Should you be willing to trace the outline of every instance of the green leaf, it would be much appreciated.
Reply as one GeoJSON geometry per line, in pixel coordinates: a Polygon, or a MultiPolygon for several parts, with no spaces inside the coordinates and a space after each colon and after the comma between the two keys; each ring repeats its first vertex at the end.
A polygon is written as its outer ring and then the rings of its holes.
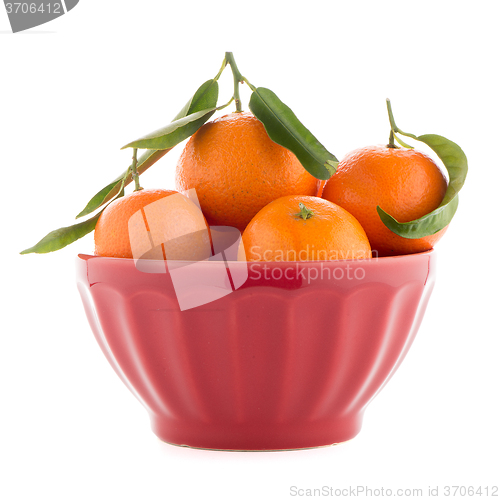
{"type": "Polygon", "coordinates": [[[250,110],[263,124],[270,138],[277,143],[293,152],[307,171],[316,178],[324,180],[328,179],[335,173],[338,163],[336,157],[328,151],[298,119],[291,109],[287,106],[269,89],[258,87],[252,93],[249,104],[250,110]]]}
{"type": "Polygon", "coordinates": [[[458,196],[456,196],[446,206],[440,207],[428,214],[418,219],[405,223],[401,223],[378,206],[377,211],[383,223],[393,232],[403,237],[410,239],[417,239],[434,234],[448,225],[457,210],[458,204],[458,196]]]}
{"type": "Polygon", "coordinates": [[[79,239],[94,230],[103,209],[92,218],[77,224],[67,227],[60,228],[49,233],[36,244],[32,247],[22,251],[21,254],[36,253],[49,253],[61,249],[79,239]]]}
{"type": "MultiPolygon", "coordinates": [[[[32,247],[22,251],[21,254],[36,253],[47,253],[59,250],[88,234],[94,230],[100,216],[108,205],[91,218],[87,220],[71,226],[60,228],[49,233],[36,244],[32,247]]],[[[124,187],[123,184],[115,199],[115,200],[124,196],[124,187]]]]}
{"type": "Polygon", "coordinates": [[[185,105],[178,114],[174,117],[173,122],[195,112],[217,106],[219,88],[218,83],[215,79],[211,79],[202,84],[189,101],[185,105]]]}
{"type": "MultiPolygon", "coordinates": [[[[216,106],[218,98],[219,89],[218,82],[212,79],[205,82],[200,86],[192,97],[175,117],[174,121],[204,109],[216,106]]],[[[124,172],[112,182],[102,189],[89,201],[87,205],[77,216],[77,218],[90,214],[95,210],[112,199],[119,191],[123,180],[125,177],[124,186],[126,186],[132,182],[131,170],[131,164],[128,169],[124,172]]],[[[139,156],[137,166],[137,171],[140,175],[168,152],[172,148],[159,150],[155,149],[148,149],[139,156]]]]}
{"type": "Polygon", "coordinates": [[[170,149],[195,133],[214,113],[218,108],[212,107],[191,114],[187,116],[174,121],[166,126],[129,143],[120,149],[124,149],[128,147],[142,149],[155,149],[159,150],[170,149]]]}
{"type": "Polygon", "coordinates": [[[447,170],[449,178],[448,185],[444,198],[437,209],[416,220],[404,223],[399,222],[393,217],[378,206],[377,210],[382,221],[391,231],[405,238],[414,239],[420,238],[434,234],[448,225],[451,221],[458,207],[458,193],[461,189],[467,176],[468,164],[466,156],[460,147],[455,143],[440,135],[430,134],[418,136],[403,132],[396,128],[394,131],[424,143],[432,149],[442,161],[447,170]]]}
{"type": "MultiPolygon", "coordinates": [[[[81,238],[94,230],[103,209],[88,220],[68,227],[64,227],[53,231],[48,234],[34,246],[22,251],[21,254],[36,253],[46,253],[58,250],[81,238]]],[[[176,116],[174,123],[193,115],[198,116],[200,111],[206,112],[207,107],[215,108],[218,98],[218,84],[216,80],[208,80],[198,89],[194,95],[176,116]]],[[[102,189],[92,198],[84,209],[76,218],[89,214],[109,201],[123,196],[124,187],[132,181],[131,166],[112,182],[102,189]]],[[[171,148],[148,148],[138,159],[137,170],[140,175],[169,151],[171,148]]]]}
{"type": "MultiPolygon", "coordinates": [[[[88,203],[87,205],[75,218],[79,218],[89,214],[104,204],[113,199],[115,195],[119,192],[123,180],[124,180],[123,187],[127,186],[132,181],[131,170],[131,165],[129,168],[113,181],[96,194],[88,203]]],[[[140,175],[167,153],[170,150],[147,150],[138,158],[137,171],[140,175]]]]}
{"type": "Polygon", "coordinates": [[[429,134],[417,137],[418,140],[424,143],[432,149],[442,161],[446,168],[449,176],[449,180],[448,187],[443,200],[440,206],[445,206],[456,196],[463,186],[468,172],[468,164],[466,156],[462,149],[455,143],[439,135],[429,134]]]}

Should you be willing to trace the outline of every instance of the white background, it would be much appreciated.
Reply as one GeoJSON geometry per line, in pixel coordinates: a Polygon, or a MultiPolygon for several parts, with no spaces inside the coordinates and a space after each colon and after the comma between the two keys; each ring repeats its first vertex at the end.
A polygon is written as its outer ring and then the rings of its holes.
{"type": "MultiPolygon", "coordinates": [[[[2,332],[0,338],[0,497],[7,499],[194,499],[199,498],[290,499],[290,487],[307,488],[363,486],[390,489],[439,487],[442,498],[445,485],[499,486],[499,404],[498,239],[499,133],[498,12],[497,1],[435,1],[250,2],[83,1],[59,20],[12,36],[5,11],[0,5],[0,158],[2,186],[2,332]],[[19,251],[34,244],[49,231],[70,224],[91,196],[127,168],[131,150],[119,151],[122,144],[168,123],[202,82],[216,75],[226,50],[233,51],[242,73],[255,85],[270,87],[339,159],[356,147],[387,141],[389,130],[384,98],[390,97],[399,127],[416,134],[439,133],[460,144],[468,156],[470,171],[455,219],[437,249],[439,256],[437,283],[417,338],[401,369],[366,411],[363,429],[353,441],[334,447],[303,451],[267,453],[227,453],[178,448],[162,443],[150,432],[147,414],[110,369],[90,332],[75,285],[74,260],[77,253],[92,252],[92,234],[55,254],[19,256],[19,251]]],[[[178,147],[141,178],[142,186],[174,188],[173,175],[178,147]]],[[[221,103],[230,98],[232,81],[228,70],[223,74],[221,103]]]]}

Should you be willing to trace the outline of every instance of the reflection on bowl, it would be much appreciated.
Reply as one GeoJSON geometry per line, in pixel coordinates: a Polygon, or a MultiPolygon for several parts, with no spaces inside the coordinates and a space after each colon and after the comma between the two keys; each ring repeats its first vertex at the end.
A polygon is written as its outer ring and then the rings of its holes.
{"type": "Polygon", "coordinates": [[[140,271],[132,260],[79,255],[77,259],[77,282],[89,322],[99,345],[116,373],[149,412],[153,430],[160,439],[173,444],[212,449],[237,450],[270,450],[307,448],[334,444],[351,439],[359,432],[365,407],[388,381],[404,358],[416,334],[434,284],[436,252],[432,251],[418,254],[365,260],[318,262],[257,263],[231,262],[225,269],[225,278],[212,279],[220,262],[177,263],[189,284],[181,293],[203,294],[197,282],[214,284],[205,288],[209,299],[199,306],[181,310],[171,274],[173,267],[157,260],[153,272],[140,271]],[[238,288],[234,286],[233,277],[240,280],[241,276],[248,276],[238,288]],[[219,289],[219,295],[209,288],[219,289]]]}

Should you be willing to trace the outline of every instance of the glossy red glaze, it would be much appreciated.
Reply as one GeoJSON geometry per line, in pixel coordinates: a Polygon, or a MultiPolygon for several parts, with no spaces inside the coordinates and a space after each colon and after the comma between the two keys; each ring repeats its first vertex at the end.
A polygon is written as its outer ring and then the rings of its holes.
{"type": "MultiPolygon", "coordinates": [[[[80,255],[77,260],[77,280],[87,316],[98,343],[115,371],[150,414],[153,430],[159,438],[170,443],[210,449],[255,450],[295,449],[330,445],[351,439],[359,432],[365,407],[391,377],[405,356],[417,332],[434,283],[435,253],[431,251],[418,254],[358,261],[283,263],[248,263],[249,277],[241,288],[213,302],[188,310],[180,310],[169,273],[151,274],[139,271],[132,260],[107,258],[80,255]]],[[[205,262],[207,274],[214,262],[205,262]]],[[[203,273],[203,264],[196,273],[203,273]]]]}

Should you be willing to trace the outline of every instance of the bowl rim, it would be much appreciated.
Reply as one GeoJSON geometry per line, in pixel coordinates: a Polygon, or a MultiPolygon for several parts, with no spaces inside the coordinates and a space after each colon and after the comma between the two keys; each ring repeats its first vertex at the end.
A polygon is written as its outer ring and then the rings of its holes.
{"type": "MultiPolygon", "coordinates": [[[[237,264],[248,264],[287,265],[299,264],[303,265],[318,264],[359,263],[375,263],[381,261],[408,259],[408,260],[418,258],[436,253],[435,247],[425,251],[409,254],[375,257],[360,259],[347,259],[325,260],[283,261],[251,261],[225,260],[226,263],[237,264]]],[[[78,253],[77,258],[85,261],[95,259],[107,261],[111,261],[132,262],[138,260],[133,258],[109,257],[83,253],[78,253]]],[[[170,262],[189,264],[195,262],[204,262],[209,265],[215,265],[218,261],[210,261],[206,260],[198,261],[172,260],[170,262]]],[[[150,262],[167,262],[164,260],[150,259],[150,262]]]]}

